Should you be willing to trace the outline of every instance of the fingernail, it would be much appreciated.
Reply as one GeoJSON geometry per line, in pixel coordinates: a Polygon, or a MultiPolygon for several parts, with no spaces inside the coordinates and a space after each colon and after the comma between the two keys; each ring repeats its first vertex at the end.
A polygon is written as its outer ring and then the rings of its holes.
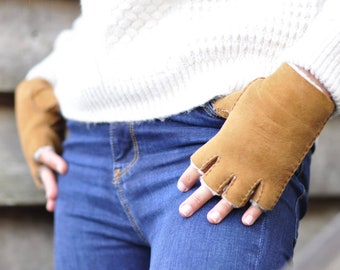
{"type": "Polygon", "coordinates": [[[182,215],[186,217],[188,217],[192,215],[193,210],[191,206],[187,204],[185,204],[181,206],[179,210],[182,215]]]}
{"type": "Polygon", "coordinates": [[[63,170],[63,166],[60,164],[59,164],[56,166],[57,172],[61,174],[63,170]]]}
{"type": "Polygon", "coordinates": [[[46,206],[46,210],[50,212],[53,212],[54,209],[53,204],[51,201],[47,201],[46,206]]]}
{"type": "Polygon", "coordinates": [[[219,223],[221,221],[221,217],[220,213],[216,211],[213,211],[209,213],[208,218],[214,223],[219,223]]]}
{"type": "Polygon", "coordinates": [[[65,164],[61,164],[63,163],[57,165],[57,171],[61,174],[65,174],[67,170],[67,167],[65,167],[65,164]]]}
{"type": "Polygon", "coordinates": [[[245,225],[246,225],[250,226],[254,224],[255,218],[254,220],[253,216],[249,215],[247,215],[244,219],[243,221],[245,225]]]}
{"type": "Polygon", "coordinates": [[[185,192],[188,191],[188,188],[180,181],[177,182],[177,187],[181,192],[185,192]]]}

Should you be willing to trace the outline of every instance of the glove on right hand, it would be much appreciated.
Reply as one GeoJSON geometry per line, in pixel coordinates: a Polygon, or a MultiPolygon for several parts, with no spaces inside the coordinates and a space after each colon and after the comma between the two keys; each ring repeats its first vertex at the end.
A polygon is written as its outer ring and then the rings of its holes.
{"type": "Polygon", "coordinates": [[[41,184],[38,177],[38,169],[41,164],[34,160],[34,154],[39,147],[50,146],[60,155],[62,151],[62,141],[65,135],[65,122],[60,113],[59,106],[51,85],[47,82],[41,79],[33,79],[21,82],[16,89],[15,94],[15,107],[16,121],[22,149],[25,158],[29,167],[35,183],[38,188],[41,188],[41,184]]]}
{"type": "MultiPolygon", "coordinates": [[[[269,210],[273,208],[281,195],[285,187],[334,110],[334,103],[330,98],[318,90],[291,68],[288,64],[284,64],[273,74],[266,78],[258,79],[248,85],[236,102],[230,113],[225,113],[228,118],[218,133],[192,155],[191,160],[194,165],[199,168],[202,173],[201,182],[206,185],[217,195],[221,195],[235,207],[242,207],[251,199],[264,209],[269,210]]],[[[215,103],[216,112],[223,112],[225,100],[221,99],[215,103]]]]}

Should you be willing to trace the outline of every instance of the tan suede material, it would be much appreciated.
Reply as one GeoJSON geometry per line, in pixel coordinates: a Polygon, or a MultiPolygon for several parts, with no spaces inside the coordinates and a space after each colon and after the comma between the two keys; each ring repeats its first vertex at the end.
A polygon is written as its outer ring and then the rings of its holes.
{"type": "MultiPolygon", "coordinates": [[[[315,88],[299,75],[288,64],[283,64],[275,73],[268,77],[255,80],[247,86],[231,111],[227,120],[219,132],[208,142],[193,154],[191,160],[204,174],[201,179],[216,193],[223,196],[236,207],[242,207],[251,199],[264,209],[269,210],[275,206],[288,182],[309,150],[334,110],[335,105],[330,98],[315,88]]],[[[223,98],[214,104],[219,111],[224,105],[223,98]]]]}
{"type": "Polygon", "coordinates": [[[38,178],[38,169],[41,164],[35,161],[33,157],[36,150],[43,146],[52,146],[56,152],[60,154],[62,151],[61,143],[64,138],[65,132],[65,121],[61,116],[57,100],[50,84],[44,80],[38,79],[31,80],[25,80],[19,84],[15,92],[15,109],[16,121],[23,154],[28,164],[35,183],[38,188],[41,188],[41,184],[38,178]]]}
{"type": "Polygon", "coordinates": [[[237,101],[240,97],[243,92],[244,91],[240,90],[232,93],[224,97],[217,100],[214,105],[214,109],[218,115],[224,118],[228,118],[228,117],[230,113],[237,101]]]}

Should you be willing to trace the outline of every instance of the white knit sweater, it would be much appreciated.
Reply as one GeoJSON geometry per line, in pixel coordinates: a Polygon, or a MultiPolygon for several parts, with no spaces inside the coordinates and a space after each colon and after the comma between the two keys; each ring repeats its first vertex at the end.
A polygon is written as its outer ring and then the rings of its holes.
{"type": "Polygon", "coordinates": [[[311,72],[327,89],[339,107],[340,105],[340,0],[127,0],[81,0],[82,15],[75,21],[72,29],[61,33],[56,42],[52,53],[28,73],[27,79],[39,77],[47,80],[53,85],[65,118],[89,122],[133,121],[161,118],[188,110],[200,105],[217,96],[226,94],[242,88],[255,78],[270,75],[282,62],[289,62],[300,66],[311,72]]]}

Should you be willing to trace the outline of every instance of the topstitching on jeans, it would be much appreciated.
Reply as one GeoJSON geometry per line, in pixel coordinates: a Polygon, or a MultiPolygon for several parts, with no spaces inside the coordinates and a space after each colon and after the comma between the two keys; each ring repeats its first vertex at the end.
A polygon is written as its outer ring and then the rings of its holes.
{"type": "Polygon", "coordinates": [[[126,214],[132,226],[139,236],[141,240],[148,244],[148,241],[138,223],[130,207],[127,199],[126,198],[121,182],[118,180],[113,184],[117,187],[117,191],[120,202],[123,207],[126,214]]]}
{"type": "MultiPolygon", "coordinates": [[[[134,131],[134,127],[133,123],[130,123],[129,130],[131,141],[133,145],[133,153],[134,153],[133,157],[129,163],[124,167],[120,168],[117,167],[115,161],[114,162],[114,170],[113,181],[114,183],[120,179],[122,177],[131,169],[138,159],[140,155],[138,143],[135,136],[134,131]]],[[[112,129],[110,129],[110,135],[112,144],[111,145],[113,155],[114,153],[113,137],[114,135],[112,133],[112,129]]]]}
{"type": "MultiPolygon", "coordinates": [[[[259,232],[260,233],[256,236],[257,238],[257,250],[254,251],[254,254],[256,254],[255,258],[252,262],[253,264],[253,268],[249,268],[251,269],[258,270],[263,270],[261,262],[265,262],[264,255],[265,255],[264,252],[266,249],[265,247],[264,249],[264,244],[266,236],[266,229],[268,229],[267,221],[267,217],[264,217],[262,221],[259,222],[261,222],[261,226],[259,232]]],[[[265,215],[265,214],[266,213],[262,214],[265,215]]]]}
{"type": "Polygon", "coordinates": [[[298,238],[298,234],[299,224],[300,220],[303,216],[301,212],[301,201],[303,201],[307,195],[307,192],[304,188],[304,190],[297,198],[295,204],[295,209],[294,207],[295,213],[295,230],[294,237],[295,235],[294,243],[294,247],[298,238]]]}
{"type": "MultiPolygon", "coordinates": [[[[140,155],[138,143],[135,136],[134,131],[134,127],[133,123],[130,123],[129,132],[133,147],[133,151],[134,155],[130,162],[123,168],[117,168],[115,160],[113,166],[114,171],[113,174],[113,184],[117,187],[117,192],[120,202],[123,207],[126,214],[131,224],[143,242],[148,243],[148,242],[143,232],[138,223],[131,210],[127,199],[124,192],[121,181],[120,181],[123,176],[131,169],[138,159],[140,155]]],[[[111,127],[110,131],[111,151],[114,156],[114,152],[113,133],[111,127]]]]}

